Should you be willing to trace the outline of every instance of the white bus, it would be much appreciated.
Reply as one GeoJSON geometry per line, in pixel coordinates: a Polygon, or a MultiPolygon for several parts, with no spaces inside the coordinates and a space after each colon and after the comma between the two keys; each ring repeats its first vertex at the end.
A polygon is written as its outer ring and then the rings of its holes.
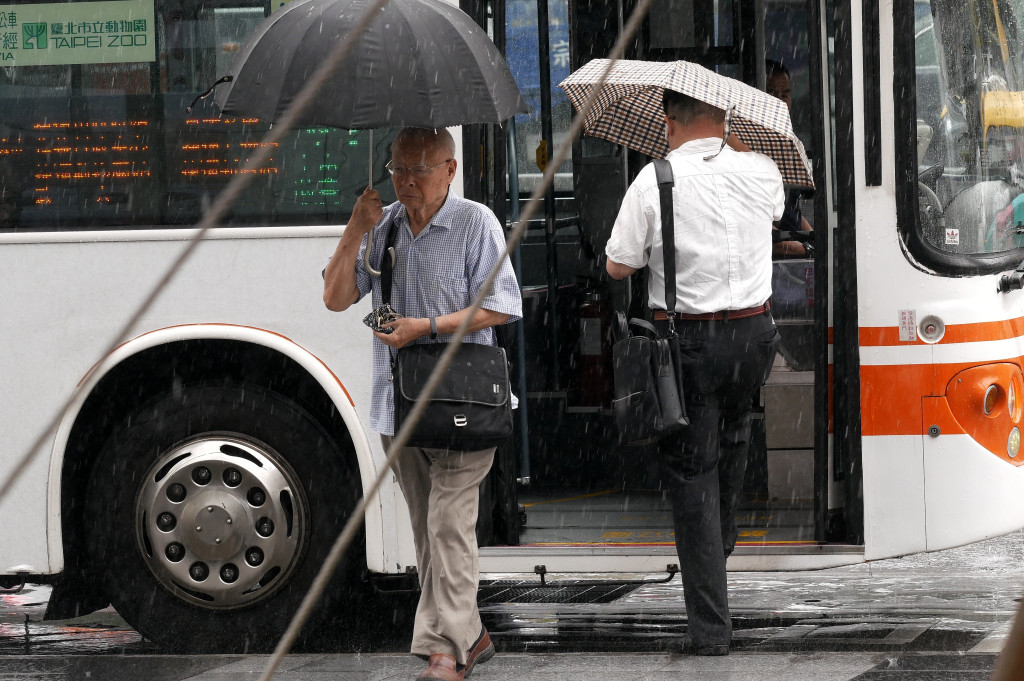
{"type": "MultiPolygon", "coordinates": [[[[364,183],[367,133],[319,128],[295,130],[278,148],[224,223],[209,236],[113,354],[103,350],[194,234],[191,224],[259,144],[266,123],[220,116],[211,103],[186,114],[187,104],[225,71],[241,41],[271,9],[261,0],[127,1],[51,5],[15,2],[2,8],[0,61],[0,271],[4,341],[0,364],[0,479],[17,478],[0,503],[0,586],[28,579],[54,583],[48,617],[68,617],[111,605],[148,639],[192,651],[272,647],[360,495],[381,471],[384,455],[368,424],[370,335],[360,321],[369,303],[339,315],[322,307],[320,272],[364,183]],[[115,64],[85,52],[24,63],[23,41],[83,33],[90,4],[109,16],[129,6],[154,10],[129,35],[152,50],[115,64]],[[22,471],[15,468],[56,413],[60,423],[22,471]],[[79,384],[82,397],[62,409],[79,384]]],[[[754,439],[733,570],[812,569],[950,547],[1024,527],[1019,426],[1024,402],[1024,301],[1017,269],[1024,256],[1021,142],[1024,78],[1017,5],[1007,0],[855,1],[807,0],[657,0],[628,58],[693,60],[756,85],[763,80],[765,57],[785,62],[794,80],[794,123],[814,160],[817,191],[801,202],[816,234],[814,258],[776,262],[774,310],[783,333],[783,350],[762,393],[764,410],[754,439]]],[[[623,190],[648,158],[584,137],[521,250],[525,321],[510,334],[515,388],[523,398],[516,436],[502,447],[484,493],[480,528],[482,573],[670,573],[677,562],[669,512],[653,450],[618,446],[610,410],[607,320],[612,306],[643,313],[643,282],[614,285],[601,279],[601,253],[623,190]]],[[[509,40],[509,59],[535,112],[504,128],[465,127],[455,191],[490,204],[510,222],[521,176],[536,176],[532,149],[552,120],[556,136],[568,125],[567,106],[538,65],[566,58],[561,46],[509,40]]],[[[415,573],[415,559],[405,504],[390,474],[321,606],[341,615],[372,606],[372,581],[415,573]]],[[[567,21],[569,68],[607,54],[633,1],[553,0],[549,27],[567,21]]],[[[466,0],[464,8],[501,36],[535,24],[522,0],[466,0]]],[[[383,166],[394,130],[376,134],[377,188],[391,191],[383,166]]],[[[123,30],[96,17],[89,30],[123,30]]]]}

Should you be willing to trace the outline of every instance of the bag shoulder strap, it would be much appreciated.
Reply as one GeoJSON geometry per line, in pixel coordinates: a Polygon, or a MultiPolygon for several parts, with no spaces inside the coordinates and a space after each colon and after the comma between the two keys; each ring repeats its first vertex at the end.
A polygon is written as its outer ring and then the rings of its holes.
{"type": "Polygon", "coordinates": [[[665,283],[666,288],[665,297],[666,311],[670,314],[670,321],[674,315],[676,299],[675,255],[674,240],[674,221],[672,195],[674,180],[671,164],[666,159],[655,159],[654,163],[657,181],[659,188],[665,283]]]}
{"type": "Polygon", "coordinates": [[[661,337],[654,325],[646,320],[638,318],[631,318],[628,325],[637,327],[650,333],[654,338],[661,337]]]}
{"type": "Polygon", "coordinates": [[[615,342],[626,340],[634,336],[630,327],[636,327],[651,337],[655,338],[659,338],[660,334],[653,324],[644,319],[638,318],[633,318],[627,319],[624,313],[620,312],[615,312],[612,327],[613,338],[615,342]]]}
{"type": "Polygon", "coordinates": [[[393,216],[390,223],[381,257],[381,262],[379,267],[381,274],[381,285],[382,303],[390,305],[393,279],[393,272],[395,261],[395,255],[393,247],[396,237],[396,222],[393,216]]]}

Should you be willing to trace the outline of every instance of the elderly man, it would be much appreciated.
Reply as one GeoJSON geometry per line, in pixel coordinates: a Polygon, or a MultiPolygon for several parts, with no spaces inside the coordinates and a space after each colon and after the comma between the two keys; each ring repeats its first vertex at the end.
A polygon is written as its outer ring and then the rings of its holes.
{"type": "MultiPolygon", "coordinates": [[[[495,326],[520,319],[522,312],[521,294],[511,265],[504,253],[504,235],[500,224],[488,207],[456,196],[449,188],[457,168],[454,140],[446,130],[405,128],[396,136],[388,165],[398,200],[385,208],[376,190],[369,188],[357,200],[351,218],[324,273],[324,302],[330,310],[343,311],[370,292],[375,306],[382,304],[380,279],[369,275],[362,264],[367,232],[375,230],[371,262],[380,267],[389,229],[394,223],[397,260],[393,274],[392,306],[403,316],[386,324],[391,333],[374,332],[371,427],[380,432],[385,449],[389,449],[395,430],[391,351],[414,342],[447,342],[469,312],[468,308],[495,264],[501,262],[500,275],[478,311],[471,318],[465,342],[496,345],[495,326]]],[[[421,594],[415,619],[411,652],[429,662],[417,681],[458,681],[471,674],[475,665],[487,661],[495,652],[477,609],[478,551],[475,532],[480,484],[491,467],[495,450],[465,451],[405,447],[392,467],[409,506],[416,546],[421,594]]]]}
{"type": "Polygon", "coordinates": [[[683,650],[702,655],[727,655],[732,631],[727,599],[726,560],[736,541],[735,511],[742,486],[750,429],[751,398],[764,381],[776,351],[778,334],[767,304],[771,291],[771,223],[782,215],[784,200],[782,177],[773,161],[762,155],[722,146],[724,111],[677,92],[665,90],[663,102],[670,152],[667,157],[674,174],[673,198],[676,308],[665,310],[665,282],[659,195],[653,164],[644,168],[628,189],[606,248],[608,273],[618,280],[648,267],[648,296],[656,326],[667,333],[671,313],[679,339],[684,395],[690,426],[658,443],[673,508],[674,528],[682,575],[688,623],[688,640],[683,641],[683,650]]]}

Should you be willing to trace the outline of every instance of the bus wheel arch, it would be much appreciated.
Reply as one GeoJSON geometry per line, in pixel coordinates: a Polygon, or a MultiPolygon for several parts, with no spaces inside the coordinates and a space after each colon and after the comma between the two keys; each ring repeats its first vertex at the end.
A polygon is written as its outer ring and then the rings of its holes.
{"type": "MultiPolygon", "coordinates": [[[[279,345],[290,342],[273,334],[251,330],[254,338],[184,338],[180,327],[166,338],[155,338],[160,332],[141,337],[149,342],[132,341],[96,369],[86,398],[58,433],[58,449],[63,451],[63,461],[51,474],[52,486],[60,485],[60,546],[63,550],[63,571],[54,589],[46,615],[50,619],[78,616],[105,606],[100,575],[87,564],[89,516],[83,494],[99,455],[119,424],[142,405],[169,393],[180,393],[192,386],[220,384],[246,385],[270,392],[308,413],[338,446],[342,465],[356,488],[356,502],[370,462],[367,441],[349,404],[338,405],[323,384],[325,376],[314,376],[308,367],[319,368],[333,381],[337,380],[311,355],[295,357],[291,354],[306,352],[293,343],[293,350],[260,343],[260,332],[279,345]]],[[[350,551],[362,567],[368,565],[362,541],[350,551]]],[[[372,508],[367,552],[375,543],[372,508]]]]}

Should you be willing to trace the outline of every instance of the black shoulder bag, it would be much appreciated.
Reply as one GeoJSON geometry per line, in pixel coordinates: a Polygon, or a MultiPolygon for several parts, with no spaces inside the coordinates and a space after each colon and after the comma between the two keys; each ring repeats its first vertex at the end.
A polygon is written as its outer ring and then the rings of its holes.
{"type": "Polygon", "coordinates": [[[673,174],[668,160],[654,160],[659,188],[666,292],[666,306],[669,322],[669,333],[662,337],[648,321],[634,318],[627,323],[624,313],[618,312],[613,327],[616,340],[613,346],[614,397],[612,404],[621,443],[644,444],[655,441],[688,425],[678,355],[678,341],[675,331],[676,278],[675,270],[674,227],[672,200],[673,174]],[[637,334],[631,333],[631,328],[639,330],[637,334]]]}
{"type": "MultiPolygon", "coordinates": [[[[510,385],[506,355],[503,347],[461,342],[459,349],[407,442],[407,446],[469,451],[495,447],[512,433],[510,385]]],[[[402,426],[441,356],[450,344],[442,343],[414,343],[392,353],[392,365],[395,411],[395,433],[402,426]]],[[[393,267],[391,258],[386,257],[387,250],[394,243],[396,226],[391,223],[381,265],[382,302],[390,305],[393,267]]]]}

